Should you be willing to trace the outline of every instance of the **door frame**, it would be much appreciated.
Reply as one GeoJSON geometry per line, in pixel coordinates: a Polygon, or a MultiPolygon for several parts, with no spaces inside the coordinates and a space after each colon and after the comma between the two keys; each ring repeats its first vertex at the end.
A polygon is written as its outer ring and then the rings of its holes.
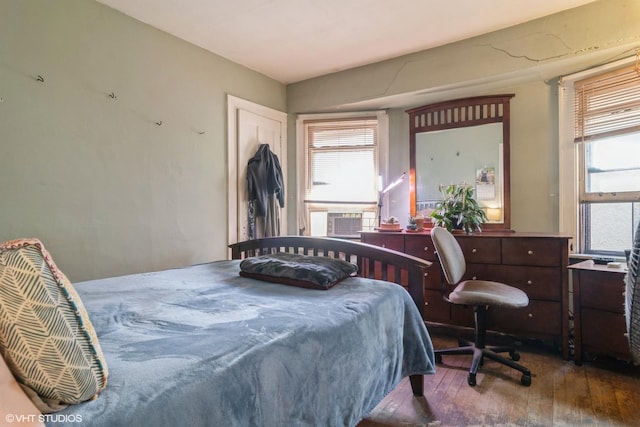
{"type": "MultiPolygon", "coordinates": [[[[237,163],[238,155],[238,110],[244,110],[281,123],[281,135],[283,151],[279,159],[281,167],[286,177],[287,165],[287,115],[286,113],[227,94],[227,205],[228,217],[227,244],[237,243],[238,229],[238,194],[237,189],[239,184],[238,180],[239,174],[237,163]]],[[[286,205],[281,217],[281,228],[286,234],[287,224],[286,205]]]]}

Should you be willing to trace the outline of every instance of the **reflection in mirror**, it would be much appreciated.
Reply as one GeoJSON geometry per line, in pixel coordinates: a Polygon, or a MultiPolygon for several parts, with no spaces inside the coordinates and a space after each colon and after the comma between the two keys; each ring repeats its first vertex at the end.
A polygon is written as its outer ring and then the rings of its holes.
{"type": "Polygon", "coordinates": [[[412,217],[419,213],[426,216],[442,196],[439,190],[440,185],[467,183],[474,186],[479,204],[484,207],[489,221],[482,229],[510,229],[509,132],[509,100],[513,95],[494,96],[470,98],[440,103],[409,110],[410,118],[410,207],[412,217]]]}
{"type": "Polygon", "coordinates": [[[493,123],[485,125],[421,133],[416,135],[416,212],[427,216],[437,201],[443,199],[439,190],[440,185],[465,183],[475,186],[476,197],[481,207],[485,208],[490,222],[502,222],[503,191],[502,178],[502,123],[493,123]]]}

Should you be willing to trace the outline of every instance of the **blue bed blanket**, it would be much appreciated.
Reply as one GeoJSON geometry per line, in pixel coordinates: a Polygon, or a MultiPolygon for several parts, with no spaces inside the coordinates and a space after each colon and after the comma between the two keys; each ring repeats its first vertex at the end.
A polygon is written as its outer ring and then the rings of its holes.
{"type": "Polygon", "coordinates": [[[433,350],[430,338],[416,307],[406,291],[398,285],[370,279],[349,277],[328,291],[317,291],[240,277],[238,259],[193,266],[185,268],[84,282],[75,285],[88,311],[99,338],[110,372],[107,387],[97,399],[70,407],[52,416],[48,425],[76,425],[113,427],[118,426],[354,426],[371,410],[405,377],[411,374],[430,374],[434,372],[433,350]]]}

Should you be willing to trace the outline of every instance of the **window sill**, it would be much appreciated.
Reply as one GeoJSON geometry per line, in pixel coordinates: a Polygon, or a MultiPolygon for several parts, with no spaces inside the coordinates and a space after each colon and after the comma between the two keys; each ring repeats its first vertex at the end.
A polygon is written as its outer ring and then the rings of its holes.
{"type": "Polygon", "coordinates": [[[625,257],[623,256],[615,256],[603,254],[587,254],[573,253],[569,255],[570,260],[575,260],[576,262],[593,259],[594,258],[602,257],[611,258],[615,260],[613,261],[626,262],[625,257]]]}

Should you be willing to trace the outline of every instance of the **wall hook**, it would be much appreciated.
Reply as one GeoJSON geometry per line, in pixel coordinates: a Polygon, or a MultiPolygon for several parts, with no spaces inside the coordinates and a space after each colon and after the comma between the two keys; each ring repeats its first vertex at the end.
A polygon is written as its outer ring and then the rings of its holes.
{"type": "Polygon", "coordinates": [[[163,121],[161,120],[154,123],[157,125],[160,126],[163,124],[163,121]]]}
{"type": "Polygon", "coordinates": [[[36,80],[36,81],[43,82],[45,81],[43,77],[41,75],[37,75],[36,80]]]}
{"type": "Polygon", "coordinates": [[[117,97],[114,92],[111,92],[108,96],[113,99],[116,100],[117,100],[117,97]]]}

